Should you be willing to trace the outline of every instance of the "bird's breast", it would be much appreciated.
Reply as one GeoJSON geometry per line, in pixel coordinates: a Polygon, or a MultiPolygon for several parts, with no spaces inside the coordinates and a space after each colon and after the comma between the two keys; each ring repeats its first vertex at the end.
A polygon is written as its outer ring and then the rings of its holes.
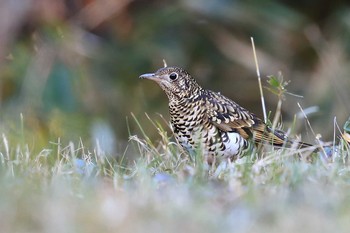
{"type": "Polygon", "coordinates": [[[246,147],[246,140],[241,137],[238,133],[232,132],[224,132],[210,122],[202,105],[193,103],[193,104],[185,106],[179,105],[178,106],[169,104],[169,110],[171,118],[171,123],[175,137],[182,146],[187,149],[193,149],[202,148],[205,154],[214,155],[224,157],[231,157],[239,155],[242,148],[246,147]]]}

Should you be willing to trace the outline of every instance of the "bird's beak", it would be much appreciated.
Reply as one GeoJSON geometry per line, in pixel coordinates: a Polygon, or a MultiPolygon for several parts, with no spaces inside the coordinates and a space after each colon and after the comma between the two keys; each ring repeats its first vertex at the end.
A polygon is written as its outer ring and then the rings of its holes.
{"type": "Polygon", "coordinates": [[[159,76],[158,76],[154,73],[146,73],[148,74],[144,74],[138,77],[141,79],[147,79],[155,81],[159,81],[159,76]]]}
{"type": "Polygon", "coordinates": [[[153,73],[147,73],[146,74],[142,74],[142,75],[138,77],[141,79],[151,79],[155,77],[155,74],[153,73]]]}

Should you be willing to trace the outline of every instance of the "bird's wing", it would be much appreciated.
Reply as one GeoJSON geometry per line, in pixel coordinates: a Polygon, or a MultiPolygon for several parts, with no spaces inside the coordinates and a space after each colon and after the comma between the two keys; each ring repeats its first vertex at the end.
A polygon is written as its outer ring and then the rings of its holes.
{"type": "Polygon", "coordinates": [[[248,111],[237,104],[231,100],[222,95],[218,93],[213,92],[209,92],[206,94],[205,103],[208,117],[211,122],[216,124],[225,131],[230,131],[233,129],[245,127],[251,127],[255,123],[253,115],[248,111]]]}
{"type": "Polygon", "coordinates": [[[218,93],[212,92],[208,92],[205,101],[205,107],[206,105],[208,119],[221,130],[226,132],[230,132],[234,131],[239,133],[243,138],[253,138],[257,142],[263,142],[267,141],[277,145],[282,145],[285,141],[286,138],[284,134],[279,131],[272,132],[272,130],[268,128],[264,122],[256,116],[233,101],[218,93]]]}

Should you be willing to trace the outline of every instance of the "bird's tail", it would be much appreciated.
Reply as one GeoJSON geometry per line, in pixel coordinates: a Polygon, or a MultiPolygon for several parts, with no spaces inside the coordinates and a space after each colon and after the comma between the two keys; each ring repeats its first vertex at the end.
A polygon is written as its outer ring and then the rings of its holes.
{"type": "Polygon", "coordinates": [[[277,129],[273,130],[268,127],[267,127],[263,130],[255,129],[254,136],[255,141],[259,143],[269,144],[275,146],[275,147],[292,148],[296,148],[300,149],[305,148],[312,148],[316,149],[315,145],[293,139],[287,136],[285,132],[278,130],[277,129]]]}
{"type": "Polygon", "coordinates": [[[279,139],[276,143],[278,144],[276,146],[296,147],[297,148],[304,148],[315,147],[312,144],[296,140],[297,139],[292,139],[287,136],[286,133],[280,130],[276,130],[270,130],[273,135],[279,139]]]}

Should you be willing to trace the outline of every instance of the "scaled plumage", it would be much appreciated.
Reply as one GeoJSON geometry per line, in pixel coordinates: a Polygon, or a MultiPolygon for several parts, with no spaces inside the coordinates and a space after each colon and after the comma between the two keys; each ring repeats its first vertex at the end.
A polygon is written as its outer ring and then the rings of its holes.
{"type": "MultiPolygon", "coordinates": [[[[171,119],[171,123],[174,134],[179,143],[188,150],[193,150],[202,149],[204,155],[210,158],[217,156],[225,158],[235,159],[242,156],[248,151],[257,143],[268,143],[276,146],[291,145],[293,142],[289,140],[284,132],[277,130],[272,131],[262,120],[255,115],[228,98],[219,93],[204,89],[199,85],[191,75],[181,68],[175,67],[164,67],[153,73],[141,75],[140,78],[150,79],[158,83],[160,87],[164,90],[169,100],[169,111],[171,119]]],[[[299,147],[310,146],[312,145],[299,142],[299,147]]]]}

